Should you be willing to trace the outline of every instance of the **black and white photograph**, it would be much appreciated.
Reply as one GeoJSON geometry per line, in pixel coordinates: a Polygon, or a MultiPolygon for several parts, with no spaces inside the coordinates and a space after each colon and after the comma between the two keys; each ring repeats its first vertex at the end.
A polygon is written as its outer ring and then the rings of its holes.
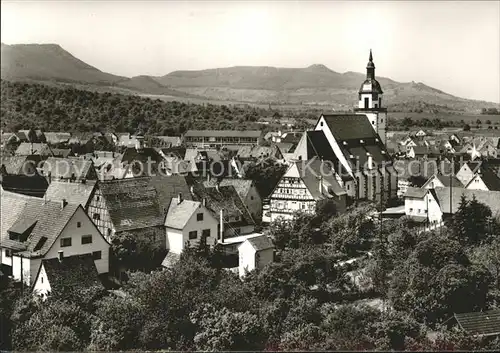
{"type": "Polygon", "coordinates": [[[212,0],[1,0],[0,206],[0,352],[176,352],[399,351],[500,351],[500,1],[212,0]]]}

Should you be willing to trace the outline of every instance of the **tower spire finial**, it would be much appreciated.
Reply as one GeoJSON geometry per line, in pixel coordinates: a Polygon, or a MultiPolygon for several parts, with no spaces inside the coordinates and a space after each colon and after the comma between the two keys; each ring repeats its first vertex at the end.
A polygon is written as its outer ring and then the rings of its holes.
{"type": "Polygon", "coordinates": [[[371,63],[373,60],[372,53],[372,49],[370,49],[369,60],[371,63]]]}

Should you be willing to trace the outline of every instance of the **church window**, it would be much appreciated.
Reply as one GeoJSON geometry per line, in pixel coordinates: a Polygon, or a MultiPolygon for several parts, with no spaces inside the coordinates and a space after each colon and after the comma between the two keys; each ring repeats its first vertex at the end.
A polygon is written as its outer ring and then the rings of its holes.
{"type": "Polygon", "coordinates": [[[364,108],[369,108],[369,98],[364,98],[364,108]]]}

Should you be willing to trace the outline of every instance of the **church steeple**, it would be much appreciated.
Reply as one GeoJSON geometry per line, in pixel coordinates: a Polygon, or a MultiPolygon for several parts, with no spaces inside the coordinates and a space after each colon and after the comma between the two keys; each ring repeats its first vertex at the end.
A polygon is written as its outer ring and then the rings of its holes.
{"type": "Polygon", "coordinates": [[[367,70],[367,79],[370,80],[374,80],[375,78],[375,66],[373,62],[372,50],[370,48],[369,61],[366,68],[367,70]]]}

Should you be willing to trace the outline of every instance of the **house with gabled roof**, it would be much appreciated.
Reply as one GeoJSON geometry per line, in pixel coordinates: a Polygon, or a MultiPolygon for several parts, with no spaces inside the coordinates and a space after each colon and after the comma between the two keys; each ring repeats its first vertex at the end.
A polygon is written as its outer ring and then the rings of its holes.
{"type": "Polygon", "coordinates": [[[203,202],[205,199],[205,206],[211,211],[214,216],[219,218],[219,223],[222,228],[223,237],[232,237],[252,233],[255,229],[256,224],[250,212],[244,203],[233,185],[222,186],[218,185],[214,187],[206,187],[201,183],[195,183],[191,188],[194,201],[203,202]]]}
{"type": "Polygon", "coordinates": [[[14,154],[17,156],[42,155],[41,156],[46,158],[53,155],[53,154],[48,144],[44,143],[38,143],[22,142],[17,148],[14,154]]]}
{"type": "Polygon", "coordinates": [[[251,214],[253,219],[259,224],[262,219],[262,199],[257,189],[254,181],[249,179],[230,178],[226,178],[219,180],[215,178],[211,178],[203,182],[204,187],[214,187],[218,184],[220,186],[227,186],[231,185],[235,188],[238,193],[244,204],[248,209],[251,214]]]}
{"type": "Polygon", "coordinates": [[[480,166],[477,171],[469,182],[465,186],[466,189],[474,190],[495,191],[500,191],[500,178],[498,174],[491,168],[480,166]]]}
{"type": "Polygon", "coordinates": [[[49,144],[54,145],[60,144],[64,144],[68,143],[71,137],[71,133],[67,132],[46,132],[44,133],[45,137],[45,141],[49,144]]]}
{"type": "Polygon", "coordinates": [[[50,183],[53,180],[63,180],[71,182],[84,182],[87,180],[97,180],[97,174],[91,159],[86,159],[79,157],[69,157],[65,158],[49,157],[43,164],[43,169],[42,167],[43,174],[50,183]]]}
{"type": "Polygon", "coordinates": [[[100,279],[92,254],[84,254],[67,257],[61,252],[59,258],[42,259],[41,265],[33,283],[32,290],[34,294],[40,296],[44,300],[52,293],[67,293],[68,291],[74,294],[80,294],[85,290],[91,288],[98,288],[105,289],[100,279]]]}
{"type": "Polygon", "coordinates": [[[47,259],[85,254],[92,254],[98,273],[109,273],[109,244],[85,212],[81,205],[70,204],[63,200],[59,202],[47,201],[43,199],[2,191],[1,200],[1,231],[0,236],[1,260],[2,266],[10,272],[15,280],[31,284],[39,270],[42,260],[47,259]]]}
{"type": "Polygon", "coordinates": [[[463,188],[464,186],[460,181],[455,175],[445,176],[441,173],[435,173],[428,179],[422,187],[422,188],[427,189],[433,189],[437,187],[452,187],[463,188]]]}
{"type": "Polygon", "coordinates": [[[56,180],[51,182],[46,191],[44,196],[45,200],[50,201],[58,202],[65,200],[69,203],[82,205],[82,206],[86,212],[90,204],[91,198],[96,189],[96,181],[89,180],[84,183],[72,183],[65,181],[56,180]]]}
{"type": "Polygon", "coordinates": [[[158,176],[151,177],[140,177],[99,181],[91,197],[87,211],[89,216],[107,239],[111,240],[116,233],[127,232],[140,236],[146,235],[152,237],[164,246],[165,241],[164,228],[164,217],[171,199],[181,193],[186,200],[191,200],[189,188],[184,177],[175,175],[169,176],[158,176]]]}
{"type": "Polygon", "coordinates": [[[212,212],[207,209],[203,201],[184,200],[181,192],[178,197],[172,198],[169,205],[165,218],[166,238],[166,248],[171,252],[180,255],[187,246],[196,246],[202,239],[208,245],[213,247],[219,238],[218,229],[219,222],[212,212]]]}
{"type": "Polygon", "coordinates": [[[274,245],[271,239],[266,234],[254,237],[250,237],[241,243],[238,248],[239,260],[238,270],[240,278],[244,277],[250,272],[254,270],[260,270],[274,261],[274,245]]]}
{"type": "Polygon", "coordinates": [[[347,193],[337,180],[334,170],[329,163],[315,159],[308,161],[302,161],[294,162],[280,180],[270,196],[270,204],[271,222],[279,218],[292,219],[295,213],[299,211],[307,213],[314,213],[316,209],[316,205],[318,201],[328,199],[334,200],[337,205],[338,212],[343,213],[347,206],[347,193]]]}

